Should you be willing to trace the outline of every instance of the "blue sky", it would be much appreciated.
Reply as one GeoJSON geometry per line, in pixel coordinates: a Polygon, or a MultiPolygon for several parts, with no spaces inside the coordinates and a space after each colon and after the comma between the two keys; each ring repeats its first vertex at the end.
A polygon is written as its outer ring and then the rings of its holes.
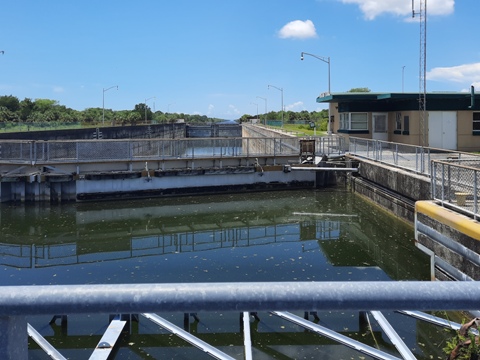
{"type": "MultiPolygon", "coordinates": [[[[367,87],[376,92],[419,92],[419,22],[411,17],[411,0],[126,0],[79,0],[11,1],[3,0],[0,26],[0,73],[0,95],[13,95],[21,99],[49,98],[78,111],[91,107],[103,107],[116,110],[133,109],[136,104],[146,102],[153,110],[213,116],[228,119],[236,119],[245,114],[260,112],[281,110],[282,90],[285,110],[322,110],[324,106],[316,103],[316,96],[328,90],[328,64],[309,55],[300,61],[301,51],[331,59],[331,92],[344,92],[356,87],[367,87]]],[[[427,0],[427,91],[467,91],[473,83],[480,89],[480,43],[478,39],[478,20],[480,16],[480,0],[427,0]]],[[[417,11],[420,0],[414,0],[417,11]]]]}

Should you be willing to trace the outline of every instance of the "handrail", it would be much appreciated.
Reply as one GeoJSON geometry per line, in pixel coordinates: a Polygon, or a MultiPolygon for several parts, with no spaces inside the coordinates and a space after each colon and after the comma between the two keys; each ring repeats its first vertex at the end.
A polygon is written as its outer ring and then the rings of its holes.
{"type": "Polygon", "coordinates": [[[397,282],[301,282],[205,283],[142,284],[90,285],[14,286],[3,286],[0,295],[0,317],[55,314],[112,313],[169,312],[233,311],[334,310],[400,310],[404,309],[417,310],[475,310],[479,308],[480,288],[476,282],[429,282],[425,281],[397,282]]]}

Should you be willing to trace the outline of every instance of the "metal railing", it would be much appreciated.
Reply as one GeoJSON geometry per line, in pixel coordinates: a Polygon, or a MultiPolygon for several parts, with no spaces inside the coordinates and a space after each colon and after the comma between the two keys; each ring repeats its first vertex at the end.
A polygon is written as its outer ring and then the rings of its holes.
{"type": "Polygon", "coordinates": [[[350,137],[349,152],[357,156],[400,168],[430,177],[431,181],[431,193],[432,199],[438,201],[441,205],[455,209],[472,216],[476,220],[480,219],[480,206],[478,196],[480,192],[480,156],[477,154],[426,147],[410,145],[367,139],[350,137]]]}
{"type": "Polygon", "coordinates": [[[448,159],[440,161],[436,160],[432,161],[432,175],[431,180],[432,198],[444,206],[456,209],[469,215],[473,216],[475,220],[480,220],[480,205],[478,195],[480,191],[480,157],[474,160],[448,159]]]}
{"type": "Polygon", "coordinates": [[[357,156],[383,163],[417,173],[429,176],[431,171],[430,164],[431,160],[438,160],[452,158],[460,160],[479,159],[479,155],[450,150],[427,147],[404,144],[390,142],[378,140],[350,137],[348,151],[357,156]]]}
{"type": "MultiPolygon", "coordinates": [[[[324,311],[369,310],[377,316],[382,317],[379,311],[408,309],[425,310],[477,310],[480,306],[480,287],[474,282],[347,282],[282,282],[260,283],[186,283],[162,284],[71,285],[39,286],[5,286],[0,293],[0,326],[8,331],[0,331],[0,358],[24,360],[28,357],[26,337],[28,333],[42,342],[42,348],[53,350],[27,323],[27,317],[39,315],[92,314],[133,314],[163,312],[179,312],[188,313],[220,311],[247,312],[267,311],[283,317],[282,311],[324,311]]],[[[357,341],[351,342],[328,331],[336,340],[361,351],[357,341]]],[[[383,318],[379,323],[388,334],[393,330],[383,318]]],[[[395,345],[404,358],[415,358],[401,351],[405,344],[395,345]]],[[[302,324],[317,331],[326,331],[322,326],[302,324]]],[[[378,354],[374,357],[381,359],[394,358],[389,354],[378,354]]],[[[115,344],[108,344],[111,349],[115,344]]],[[[366,351],[372,348],[365,346],[366,351]]],[[[250,335],[245,332],[245,338],[250,335]]]]}
{"type": "Polygon", "coordinates": [[[187,159],[211,157],[215,158],[230,157],[246,157],[260,155],[282,156],[299,155],[298,139],[292,138],[261,138],[261,146],[258,146],[259,138],[198,138],[194,139],[153,139],[131,140],[89,140],[67,141],[0,141],[0,163],[9,163],[30,164],[64,162],[128,161],[183,159],[187,159]]]}
{"type": "MultiPolygon", "coordinates": [[[[8,140],[0,142],[0,163],[17,164],[47,164],[63,162],[76,163],[113,161],[134,161],[180,159],[239,157],[272,156],[295,156],[300,154],[299,138],[289,137],[254,137],[252,138],[222,138],[168,139],[116,140],[88,140],[66,141],[16,141],[8,140]]],[[[317,138],[316,142],[319,153],[341,153],[345,147],[341,138],[317,138]]]]}

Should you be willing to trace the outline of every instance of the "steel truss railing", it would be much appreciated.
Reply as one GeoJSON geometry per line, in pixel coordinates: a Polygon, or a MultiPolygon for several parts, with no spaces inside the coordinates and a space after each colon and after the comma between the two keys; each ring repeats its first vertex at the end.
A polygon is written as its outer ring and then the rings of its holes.
{"type": "MultiPolygon", "coordinates": [[[[245,318],[246,312],[269,311],[283,318],[291,318],[285,311],[333,311],[354,310],[359,311],[370,310],[387,334],[393,332],[389,325],[379,312],[385,310],[407,309],[424,310],[475,310],[480,308],[480,287],[474,282],[395,282],[283,282],[261,283],[198,283],[152,284],[78,285],[34,286],[3,286],[0,295],[0,358],[24,360],[28,358],[26,335],[27,331],[37,337],[27,324],[27,316],[61,314],[142,314],[167,328],[171,326],[148,313],[163,312],[177,312],[190,313],[216,311],[226,311],[243,312],[245,318]]],[[[298,318],[288,319],[319,333],[325,333],[346,345],[380,359],[393,359],[391,354],[378,354],[370,349],[362,350],[357,342],[350,342],[317,326],[302,323],[298,318]]],[[[396,337],[394,342],[403,357],[409,359],[413,357],[402,343],[396,344],[400,339],[396,337]]],[[[248,334],[245,332],[245,346],[246,352],[250,348],[248,334]]],[[[114,347],[109,343],[97,345],[98,348],[114,347]]],[[[208,346],[199,342],[195,346],[209,350],[208,346]]],[[[107,331],[115,332],[115,326],[111,325],[107,331]]],[[[49,349],[49,345],[43,342],[43,349],[49,349]]],[[[175,333],[176,329],[172,326],[170,330],[175,333]]],[[[187,338],[189,334],[180,334],[187,338]]]]}

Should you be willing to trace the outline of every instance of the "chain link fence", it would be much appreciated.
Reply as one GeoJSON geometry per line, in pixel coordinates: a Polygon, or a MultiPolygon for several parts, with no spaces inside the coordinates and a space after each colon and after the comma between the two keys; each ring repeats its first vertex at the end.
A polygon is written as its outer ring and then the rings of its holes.
{"type": "Polygon", "coordinates": [[[480,186],[480,158],[475,160],[473,159],[466,160],[454,159],[438,161],[432,161],[432,198],[447,207],[451,207],[473,216],[475,220],[480,220],[479,201],[478,194],[480,186]]]}

